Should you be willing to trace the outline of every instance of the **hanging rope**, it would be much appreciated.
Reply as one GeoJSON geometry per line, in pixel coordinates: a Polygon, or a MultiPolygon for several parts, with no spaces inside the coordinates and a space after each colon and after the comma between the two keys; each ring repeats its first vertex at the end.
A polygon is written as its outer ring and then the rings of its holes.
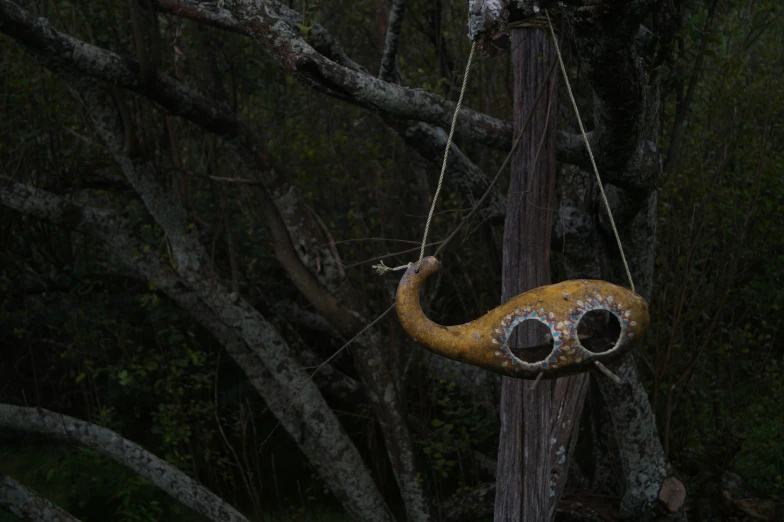
{"type": "MultiPolygon", "coordinates": [[[[459,97],[453,116],[444,154],[439,180],[428,215],[421,245],[419,258],[416,264],[417,271],[421,265],[427,242],[427,238],[437,201],[441,191],[447,165],[449,151],[453,140],[457,119],[463,100],[466,89],[469,72],[474,56],[476,45],[474,41],[470,51],[466,67],[459,97]]],[[[379,264],[373,266],[379,274],[383,274],[389,271],[394,271],[406,269],[411,265],[411,263],[392,268],[385,265],[383,261],[379,264]]]]}
{"type": "Polygon", "coordinates": [[[565,82],[571,103],[575,113],[584,142],[585,143],[601,195],[620,253],[629,283],[631,290],[635,291],[634,285],[631,273],[624,251],[622,244],[602,182],[592,151],[587,135],[585,131],[571,87],[562,57],[550,18],[547,9],[545,13],[550,33],[553,40],[558,60],[565,82]]]}
{"type": "Polygon", "coordinates": [[[474,41],[471,48],[468,59],[459,98],[454,112],[450,130],[446,146],[438,184],[428,216],[423,237],[419,258],[417,262],[417,271],[421,265],[425,249],[430,226],[436,205],[437,200],[441,191],[447,165],[448,155],[453,139],[458,115],[467,86],[467,81],[475,50],[476,45],[474,41]]]}
{"type": "MultiPolygon", "coordinates": [[[[621,257],[631,290],[636,291],[629,266],[598,169],[573,93],[552,23],[547,10],[545,10],[545,16],[550,35],[553,40],[560,69],[563,75],[570,101],[575,113],[582,137],[585,144],[600,192],[621,257]]],[[[468,76],[475,50],[475,44],[473,42],[467,63],[460,94],[453,116],[446,146],[437,188],[429,211],[423,236],[419,257],[416,263],[417,271],[421,265],[423,259],[430,227],[436,204],[441,191],[447,165],[448,155],[453,139],[457,119],[466,89],[468,76]]],[[[411,263],[394,267],[387,267],[383,261],[373,266],[380,275],[390,271],[397,271],[407,269],[411,263]]]]}

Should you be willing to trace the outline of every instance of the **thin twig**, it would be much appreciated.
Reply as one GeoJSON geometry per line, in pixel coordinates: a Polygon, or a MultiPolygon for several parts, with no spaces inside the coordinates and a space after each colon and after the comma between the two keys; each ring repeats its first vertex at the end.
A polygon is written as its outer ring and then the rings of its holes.
{"type": "MultiPolygon", "coordinates": [[[[445,239],[441,242],[441,246],[437,249],[433,255],[436,256],[443,251],[446,246],[454,237],[457,233],[471,218],[488,198],[493,188],[508,164],[514,152],[519,144],[533,117],[533,109],[539,102],[545,90],[544,89],[549,82],[545,82],[540,86],[532,107],[521,130],[515,140],[512,147],[500,167],[483,194],[473,207],[469,213],[445,239]]],[[[547,74],[548,77],[553,74],[556,63],[554,60],[547,74]]]]}
{"type": "Polygon", "coordinates": [[[278,416],[278,421],[268,435],[261,443],[260,448],[263,447],[280,426],[282,424],[282,420],[289,412],[307,383],[313,380],[314,376],[323,368],[333,360],[347,348],[352,343],[364,333],[386,316],[389,312],[395,308],[395,302],[393,304],[367,325],[318,366],[310,375],[299,384],[291,400],[282,414],[278,416]]]}
{"type": "Polygon", "coordinates": [[[594,364],[596,368],[600,370],[603,374],[609,378],[617,385],[621,385],[621,379],[607,368],[599,361],[595,361],[594,364]]]}

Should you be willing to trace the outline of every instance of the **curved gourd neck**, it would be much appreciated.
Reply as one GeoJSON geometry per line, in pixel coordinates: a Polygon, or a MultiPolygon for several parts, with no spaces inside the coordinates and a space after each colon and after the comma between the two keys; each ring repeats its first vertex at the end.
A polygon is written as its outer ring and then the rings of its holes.
{"type": "Polygon", "coordinates": [[[415,264],[407,269],[398,287],[396,308],[401,324],[406,332],[419,342],[438,352],[443,352],[440,348],[440,339],[447,327],[436,323],[428,318],[422,309],[420,299],[420,291],[428,277],[437,271],[440,263],[434,258],[430,257],[423,260],[418,273],[415,264]]]}

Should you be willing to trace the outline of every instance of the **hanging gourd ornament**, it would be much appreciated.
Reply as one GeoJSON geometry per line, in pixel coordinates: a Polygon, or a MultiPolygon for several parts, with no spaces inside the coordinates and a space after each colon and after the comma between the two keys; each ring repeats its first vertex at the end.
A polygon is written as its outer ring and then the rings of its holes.
{"type": "MultiPolygon", "coordinates": [[[[462,85],[445,150],[441,173],[425,227],[419,262],[409,264],[398,286],[396,308],[401,325],[409,335],[429,350],[442,356],[508,376],[526,379],[552,378],[579,373],[598,368],[619,381],[603,364],[617,359],[629,351],[645,332],[649,324],[649,315],[646,301],[634,292],[631,274],[596,164],[570,88],[570,97],[593,168],[599,190],[613,230],[632,290],[599,280],[572,280],[536,288],[518,295],[474,321],[457,326],[442,326],[427,318],[421,308],[419,293],[424,281],[439,269],[439,263],[435,257],[423,258],[429,229],[447,165],[447,159],[475,48],[475,42],[471,48],[462,85]],[[512,330],[524,321],[538,321],[548,327],[552,344],[520,349],[509,347],[512,330]],[[597,315],[604,320],[607,314],[616,331],[607,328],[597,336],[588,334],[581,326],[595,321],[597,315]]],[[[568,77],[549,17],[545,11],[551,36],[554,42],[561,71],[568,86],[568,77]]],[[[382,263],[376,267],[380,273],[407,267],[388,268],[382,263]]],[[[483,200],[484,195],[463,222],[467,220],[483,200]]],[[[510,159],[514,146],[504,163],[510,159]]]]}
{"type": "Polygon", "coordinates": [[[408,268],[398,285],[396,308],[402,327],[413,338],[429,350],[442,356],[508,376],[525,379],[552,378],[589,371],[599,364],[615,360],[629,351],[645,332],[649,324],[649,315],[646,301],[634,292],[608,282],[595,280],[570,280],[556,284],[538,287],[518,295],[474,321],[457,326],[442,326],[430,320],[422,310],[418,294],[426,279],[438,270],[440,264],[435,257],[423,258],[418,271],[415,262],[408,268]],[[596,338],[581,338],[577,330],[587,312],[604,310],[615,317],[620,328],[615,342],[597,342],[596,338]],[[549,328],[553,343],[531,349],[512,350],[509,345],[512,330],[526,320],[539,321],[549,328]]]}

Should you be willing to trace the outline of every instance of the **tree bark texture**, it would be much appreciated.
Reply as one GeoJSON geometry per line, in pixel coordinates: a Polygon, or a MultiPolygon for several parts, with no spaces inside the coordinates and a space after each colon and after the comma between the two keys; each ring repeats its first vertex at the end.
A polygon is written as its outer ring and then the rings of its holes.
{"type": "MultiPolygon", "coordinates": [[[[556,102],[555,77],[546,77],[555,56],[554,44],[542,30],[518,29],[512,32],[512,58],[514,70],[514,113],[515,133],[519,132],[531,110],[534,116],[515,153],[507,198],[508,204],[504,234],[502,301],[532,288],[550,283],[550,258],[551,214],[555,204],[556,158],[556,102]],[[548,82],[543,102],[535,105],[534,98],[542,82],[548,82]]],[[[533,382],[504,378],[502,388],[500,437],[495,514],[495,521],[548,520],[552,518],[564,483],[573,444],[572,430],[582,408],[587,377],[583,375],[552,381],[533,382]]],[[[515,348],[538,345],[547,341],[526,322],[520,325],[511,341],[515,348]]]]}
{"type": "MultiPolygon", "coordinates": [[[[297,287],[334,328],[349,338],[366,324],[366,310],[357,311],[344,303],[362,303],[358,295],[341,282],[336,260],[327,249],[317,246],[325,244],[299,192],[277,173],[286,170],[273,168],[262,142],[246,124],[225,106],[204,98],[163,74],[158,75],[156,89],[141,89],[133,67],[126,67],[127,60],[53,30],[43,18],[35,20],[13,3],[0,0],[0,20],[10,22],[2,28],[8,31],[56,73],[67,69],[70,74],[94,75],[138,92],[158,101],[171,110],[220,135],[232,143],[249,170],[262,181],[264,188],[253,187],[270,232],[276,256],[297,287]],[[93,59],[79,62],[87,68],[70,67],[74,54],[89,53],[93,59]],[[343,286],[339,300],[331,291],[343,286]],[[45,45],[44,41],[52,42],[52,38],[60,43],[53,46],[45,45]],[[318,272],[314,267],[318,262],[322,269],[318,272]]],[[[429,519],[430,504],[415,464],[414,443],[406,425],[402,404],[380,347],[384,345],[380,332],[369,331],[354,342],[353,353],[371,404],[378,415],[393,468],[410,520],[429,519]]],[[[322,438],[307,438],[307,443],[324,444],[320,451],[303,449],[325,478],[330,476],[338,481],[330,485],[349,512],[361,519],[363,511],[375,513],[372,518],[386,518],[385,507],[353,447],[342,447],[346,435],[334,433],[345,456],[351,455],[352,466],[345,467],[346,459],[328,461],[326,456],[334,453],[335,446],[322,438]],[[366,494],[345,485],[361,479],[366,494]]],[[[138,166],[131,158],[119,156],[116,146],[113,151],[153,216],[168,234],[181,274],[188,279],[188,286],[204,286],[195,273],[208,267],[200,245],[180,232],[184,229],[182,207],[163,196],[162,190],[150,181],[156,177],[147,172],[136,184],[133,179],[138,166]]],[[[103,112],[96,118],[96,106],[87,104],[97,125],[110,118],[103,112]]],[[[287,345],[275,330],[269,340],[272,345],[287,345]]],[[[267,323],[250,306],[246,311],[258,319],[257,326],[267,323]]],[[[302,400],[306,404],[320,408],[326,404],[321,400],[302,400]]],[[[209,292],[213,301],[220,292],[213,288],[209,292]]],[[[226,310],[238,308],[229,298],[226,310]]],[[[283,365],[287,370],[299,368],[297,364],[283,365]]],[[[330,412],[322,415],[331,422],[334,417],[330,412]]],[[[272,371],[275,376],[282,366],[276,366],[272,371]]],[[[299,443],[302,439],[290,432],[299,443]]]]}
{"type": "MultiPolygon", "coordinates": [[[[232,111],[164,73],[159,73],[153,90],[140,80],[137,62],[56,31],[45,19],[32,17],[11,0],[0,0],[0,30],[14,38],[50,67],[101,80],[139,94],[227,140],[263,187],[253,186],[273,235],[276,255],[299,289],[334,329],[349,337],[365,324],[369,313],[341,283],[340,262],[327,250],[299,191],[287,181],[285,171],[264,148],[264,139],[232,111]],[[330,292],[342,286],[338,300],[330,292]]],[[[661,169],[656,144],[659,108],[658,71],[650,72],[642,59],[650,47],[641,24],[656,0],[632,0],[620,4],[603,0],[560,7],[593,100],[593,127],[589,135],[640,293],[648,299],[651,295],[656,214],[655,184],[661,169]]],[[[446,134],[438,127],[447,125],[455,105],[431,93],[395,85],[373,77],[346,54],[324,28],[315,24],[306,42],[295,28],[300,14],[273,0],[229,2],[230,10],[196,0],[157,0],[158,9],[254,38],[284,68],[315,89],[380,115],[407,143],[429,160],[439,160],[446,134]]],[[[184,274],[168,274],[174,284],[166,291],[204,322],[215,321],[210,331],[224,334],[226,348],[247,364],[246,373],[265,397],[285,405],[286,388],[277,370],[260,363],[266,351],[285,343],[244,300],[223,299],[225,314],[246,313],[252,321],[229,323],[203,311],[214,305],[203,298],[204,281],[198,281],[200,258],[178,231],[172,241],[182,255],[184,274]],[[261,326],[262,336],[242,326],[261,326]],[[257,344],[254,338],[263,337],[270,348],[257,344]]],[[[616,435],[627,439],[623,464],[627,485],[638,492],[624,496],[627,512],[645,513],[654,487],[661,482],[663,457],[649,409],[636,405],[647,400],[635,371],[619,370],[625,388],[605,389],[616,435]],[[657,461],[656,473],[639,473],[646,461],[657,461]]],[[[561,236],[555,243],[573,255],[568,276],[600,270],[605,280],[623,281],[615,247],[606,241],[609,232],[603,210],[597,213],[596,191],[589,180],[579,208],[561,200],[561,236]],[[579,237],[586,248],[569,251],[579,237]]],[[[361,338],[354,352],[373,407],[384,426],[403,426],[404,414],[395,381],[390,378],[379,350],[384,336],[374,330],[361,338]]],[[[426,494],[417,482],[410,433],[402,429],[385,433],[399,484],[412,518],[427,517],[426,494]]],[[[532,229],[517,235],[508,247],[545,254],[549,245],[533,234],[549,232],[549,214],[553,201],[540,197],[521,183],[509,191],[510,212],[540,212],[541,220],[528,216],[532,229]]],[[[467,141],[507,149],[512,141],[512,125],[465,108],[458,119],[458,134],[467,141]]],[[[321,442],[314,435],[319,422],[301,422],[323,408],[318,390],[307,390],[315,394],[301,400],[283,418],[284,425],[308,455],[318,454],[321,442]]],[[[531,14],[541,3],[530,0],[471,0],[472,35],[484,31],[491,36],[512,5],[516,13],[531,14]]],[[[551,412],[579,411],[582,402],[560,388],[539,382],[557,400],[564,399],[570,406],[562,409],[551,404],[549,422],[537,427],[542,438],[568,441],[550,444],[551,462],[568,464],[569,433],[551,412]]],[[[454,187],[465,195],[481,193],[488,180],[466,155],[451,154],[449,167],[455,172],[454,187]]],[[[559,160],[585,167],[587,159],[581,137],[557,131],[556,142],[559,160]]],[[[524,265],[505,267],[504,297],[509,297],[527,288],[549,282],[549,278],[529,283],[520,278],[524,265]],[[516,291],[507,282],[521,284],[516,291]]],[[[366,471],[356,473],[369,495],[352,493],[353,499],[371,499],[366,512],[387,516],[366,471]]],[[[528,163],[540,165],[550,153],[548,143],[529,137],[518,154],[528,154],[528,163]]],[[[504,211],[504,199],[496,194],[480,215],[484,219],[498,218],[504,211]]],[[[505,458],[509,440],[525,448],[521,439],[503,437],[500,466],[514,466],[521,453],[505,458]]],[[[521,403],[508,395],[502,407],[510,418],[521,419],[521,403]]],[[[160,271],[160,263],[135,258],[137,272],[160,271]]],[[[107,237],[107,244],[122,252],[133,237],[107,237]]],[[[161,225],[173,232],[171,215],[160,214],[161,225]]],[[[530,65],[549,63],[544,54],[533,54],[530,65]]],[[[532,91],[515,87],[519,105],[532,91]]],[[[557,498],[561,475],[549,479],[557,498]]],[[[555,107],[551,107],[549,132],[554,132],[555,107]]],[[[522,49],[517,41],[510,47],[518,56],[522,49]]],[[[531,264],[546,270],[549,262],[531,264]]],[[[599,386],[615,386],[603,378],[599,386]]],[[[335,429],[336,440],[346,439],[335,429]]],[[[522,435],[525,424],[515,428],[522,435]]],[[[524,481],[521,470],[516,483],[524,481]]]]}
{"type": "MultiPolygon", "coordinates": [[[[550,217],[548,209],[554,201],[555,177],[555,157],[553,151],[556,109],[552,90],[543,98],[544,102],[534,106],[533,93],[537,92],[555,52],[543,33],[537,30],[520,29],[512,31],[512,50],[515,134],[530,110],[536,111],[514,155],[507,197],[508,206],[505,223],[503,250],[502,303],[525,290],[550,283],[549,249],[550,217]]],[[[545,482],[540,480],[549,468],[548,444],[542,428],[550,423],[549,405],[551,390],[547,383],[532,383],[504,377],[502,384],[500,437],[495,515],[495,521],[545,520],[547,505],[545,482]]],[[[546,340],[532,328],[533,322],[525,322],[518,327],[510,344],[516,348],[543,344],[546,340]]]]}
{"type": "MultiPolygon", "coordinates": [[[[219,497],[175,467],[109,429],[40,408],[24,407],[5,404],[0,404],[0,428],[27,433],[37,433],[51,438],[72,442],[97,451],[136,472],[203,517],[216,522],[249,522],[242,514],[219,497]]],[[[17,495],[22,491],[9,480],[4,483],[0,473],[0,506],[3,506],[2,492],[14,487],[17,495]]],[[[46,520],[73,520],[68,518],[56,517],[46,520]]],[[[49,506],[53,515],[58,512],[54,506],[49,506]]],[[[44,505],[39,503],[39,508],[43,509],[44,505]]]]}
{"type": "Polygon", "coordinates": [[[50,501],[42,497],[11,477],[0,472],[0,509],[9,512],[20,520],[34,522],[78,522],[80,521],[50,501]]]}

